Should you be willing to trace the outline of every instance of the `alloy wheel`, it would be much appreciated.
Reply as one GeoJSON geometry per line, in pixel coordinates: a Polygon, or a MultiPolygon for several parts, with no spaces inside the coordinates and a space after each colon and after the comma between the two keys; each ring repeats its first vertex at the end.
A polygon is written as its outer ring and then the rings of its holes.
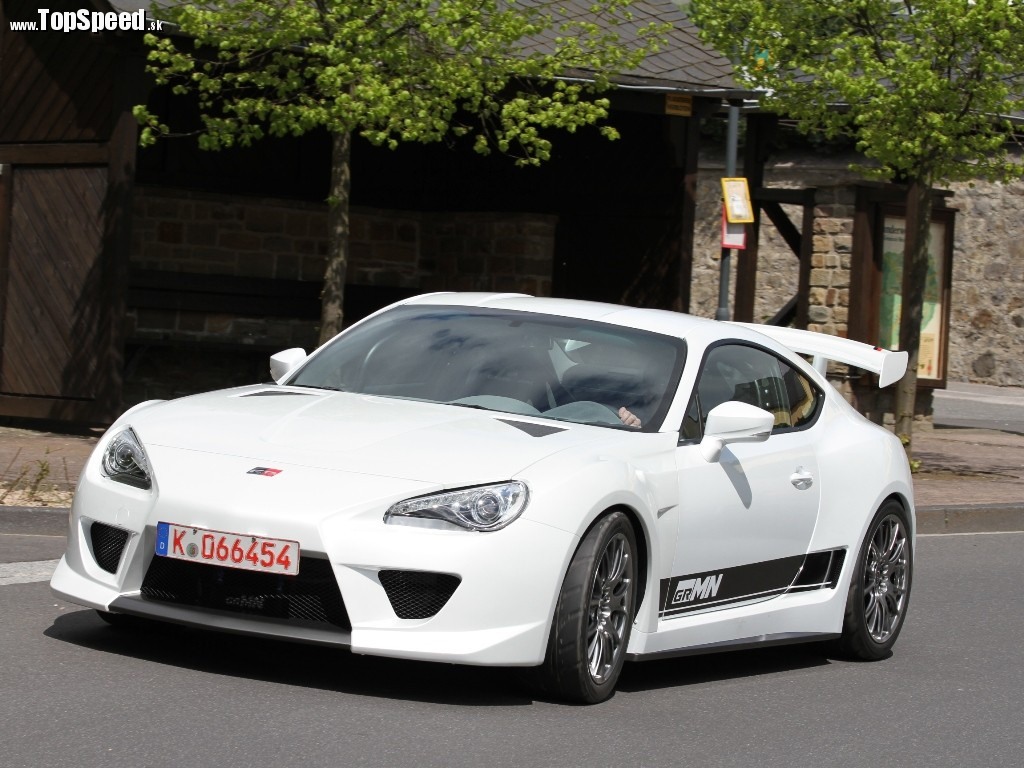
{"type": "Polygon", "coordinates": [[[603,683],[616,666],[616,662],[624,652],[628,626],[631,616],[631,586],[633,578],[633,556],[630,543],[621,532],[609,540],[597,564],[590,594],[586,640],[589,672],[595,683],[603,683]]]}
{"type": "Polygon", "coordinates": [[[878,643],[885,643],[899,623],[905,606],[908,589],[909,554],[906,528],[898,516],[890,514],[879,522],[870,539],[865,556],[863,588],[865,626],[872,640],[878,643]]]}

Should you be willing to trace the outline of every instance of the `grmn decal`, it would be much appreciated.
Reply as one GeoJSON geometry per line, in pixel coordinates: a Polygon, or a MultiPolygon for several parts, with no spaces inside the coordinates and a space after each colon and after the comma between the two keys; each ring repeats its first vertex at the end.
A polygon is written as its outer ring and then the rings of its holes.
{"type": "Polygon", "coordinates": [[[720,571],[681,575],[661,580],[659,614],[661,618],[671,618],[698,611],[726,608],[736,604],[769,599],[790,592],[830,588],[837,586],[846,551],[838,549],[725,568],[720,571]]]}
{"type": "Polygon", "coordinates": [[[692,602],[696,600],[704,600],[717,595],[724,575],[720,573],[715,576],[709,576],[704,579],[697,578],[683,580],[678,583],[672,599],[672,605],[692,602]]]}
{"type": "Polygon", "coordinates": [[[274,477],[283,471],[279,469],[262,467],[255,467],[245,472],[248,474],[270,477],[274,477]]]}

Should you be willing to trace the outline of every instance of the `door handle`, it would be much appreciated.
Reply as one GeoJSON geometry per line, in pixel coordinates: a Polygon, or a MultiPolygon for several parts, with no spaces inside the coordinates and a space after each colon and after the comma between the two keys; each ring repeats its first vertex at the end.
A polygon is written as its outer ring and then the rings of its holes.
{"type": "Polygon", "coordinates": [[[813,475],[802,467],[797,467],[796,471],[789,477],[790,481],[795,488],[799,490],[808,490],[813,484],[813,475]]]}

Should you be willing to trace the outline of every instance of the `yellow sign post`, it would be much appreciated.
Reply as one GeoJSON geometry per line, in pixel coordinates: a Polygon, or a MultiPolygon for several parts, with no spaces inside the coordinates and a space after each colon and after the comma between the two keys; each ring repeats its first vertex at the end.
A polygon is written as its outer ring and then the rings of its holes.
{"type": "Polygon", "coordinates": [[[747,178],[722,178],[721,181],[727,221],[732,224],[752,223],[754,219],[754,214],[749,192],[747,178]]]}

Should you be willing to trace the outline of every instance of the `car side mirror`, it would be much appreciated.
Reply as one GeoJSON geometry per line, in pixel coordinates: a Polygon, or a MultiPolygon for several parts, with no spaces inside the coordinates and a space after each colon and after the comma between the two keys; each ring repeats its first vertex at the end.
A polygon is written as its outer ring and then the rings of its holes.
{"type": "Polygon", "coordinates": [[[704,436],[700,444],[701,455],[707,462],[717,462],[724,447],[728,444],[742,442],[763,442],[770,436],[775,418],[773,414],[749,404],[737,401],[728,401],[717,406],[709,412],[706,423],[704,436]]]}
{"type": "Polygon", "coordinates": [[[275,382],[279,382],[289,373],[293,370],[305,360],[307,356],[304,349],[300,348],[292,348],[274,354],[270,358],[270,373],[272,378],[275,382]]]}

